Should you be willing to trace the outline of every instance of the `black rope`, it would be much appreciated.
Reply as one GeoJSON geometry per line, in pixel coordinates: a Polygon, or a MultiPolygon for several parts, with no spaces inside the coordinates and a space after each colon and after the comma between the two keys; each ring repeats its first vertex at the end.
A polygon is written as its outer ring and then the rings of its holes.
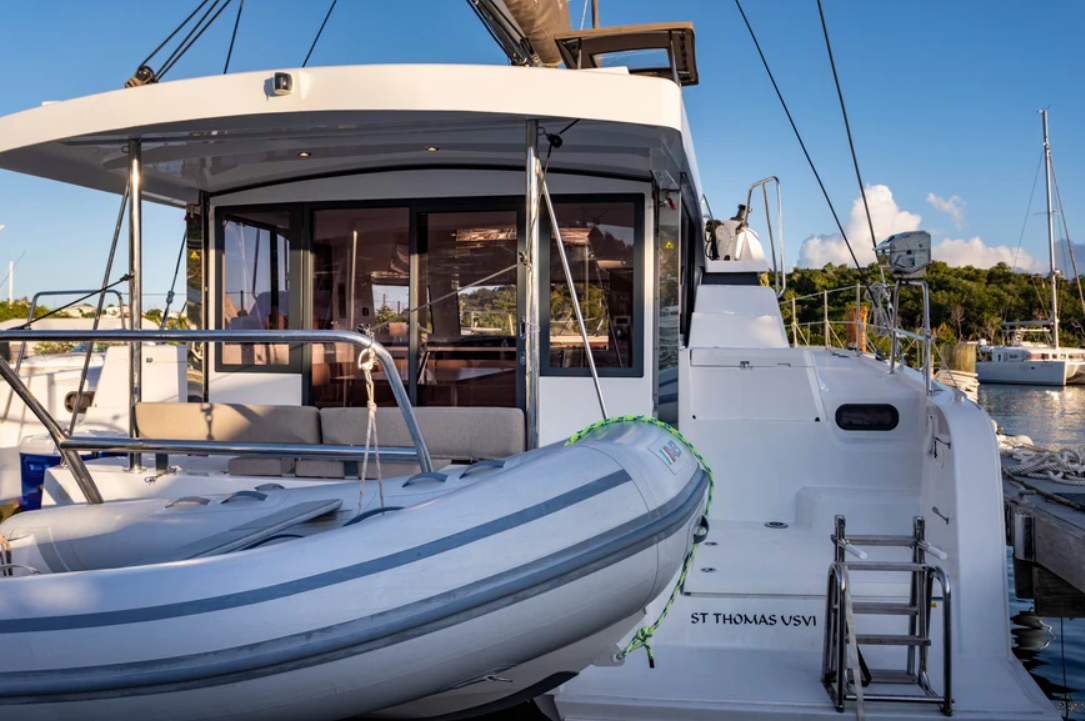
{"type": "Polygon", "coordinates": [[[140,64],[140,66],[145,66],[172,38],[176,36],[179,31],[191,21],[191,19],[211,0],[202,0],[198,6],[194,9],[190,15],[185,18],[166,39],[149,54],[140,64]]]}
{"type": "Polygon", "coordinates": [[[195,23],[189,31],[163,62],[159,70],[156,74],[156,78],[167,72],[174,62],[180,59],[183,49],[192,37],[202,26],[206,21],[209,16],[219,4],[222,0],[212,0],[211,4],[204,13],[195,23]]]}
{"type": "Polygon", "coordinates": [[[306,67],[309,60],[334,9],[338,0],[332,0],[330,7],[324,19],[303,62],[302,67],[306,67]]]}
{"type": "MultiPolygon", "coordinates": [[[[233,0],[225,0],[223,3],[209,20],[200,27],[191,40],[177,50],[175,50],[176,57],[169,61],[158,71],[157,76],[159,80],[179,61],[230,4],[233,0]]],[[[201,19],[201,23],[214,8],[215,5],[212,5],[201,19]]],[[[189,34],[190,37],[196,31],[195,27],[189,34]]],[[[220,0],[214,0],[215,4],[220,0]]]]}
{"type": "Polygon", "coordinates": [[[562,136],[567,131],[580,122],[582,120],[579,118],[574,120],[567,125],[561,130],[558,133],[559,136],[562,136]]]}
{"type": "Polygon", "coordinates": [[[839,231],[858,270],[862,284],[867,285],[864,271],[857,258],[822,180],[808,151],[772,73],[752,27],[741,5],[740,0],[734,0],[744,21],[770,80],[808,163],[823,194],[839,231]]]}
{"type": "Polygon", "coordinates": [[[235,20],[235,24],[233,30],[224,67],[223,74],[227,74],[230,63],[242,13],[244,5],[244,0],[240,0],[238,13],[235,20]]]}
{"type": "Polygon", "coordinates": [[[846,108],[832,50],[821,0],[817,0],[818,9],[829,59],[840,105],[857,180],[859,186],[870,233],[872,246],[876,247],[877,243],[864,185],[861,174],[846,108]]]}
{"type": "Polygon", "coordinates": [[[29,329],[32,324],[40,320],[50,317],[81,303],[85,300],[97,295],[103,294],[120,284],[129,281],[132,277],[130,274],[126,274],[113,283],[109,284],[98,290],[93,291],[64,305],[50,311],[19,326],[9,329],[10,330],[22,330],[29,329]]]}

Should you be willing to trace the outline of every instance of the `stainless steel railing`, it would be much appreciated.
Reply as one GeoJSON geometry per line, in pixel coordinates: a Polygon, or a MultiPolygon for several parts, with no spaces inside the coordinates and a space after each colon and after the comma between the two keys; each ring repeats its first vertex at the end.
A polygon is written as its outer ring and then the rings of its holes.
{"type": "MultiPolygon", "coordinates": [[[[156,451],[235,455],[295,455],[307,457],[347,457],[358,454],[358,450],[348,446],[291,445],[210,441],[196,442],[117,437],[113,438],[73,436],[63,429],[30,391],[7,361],[0,357],[0,375],[46,428],[89,503],[102,503],[102,498],[80,455],[79,450],[147,452],[156,451]]],[[[334,342],[371,350],[386,369],[395,369],[394,360],[386,348],[369,336],[347,331],[313,330],[269,331],[265,330],[24,330],[0,331],[0,340],[25,341],[128,342],[169,342],[264,343],[289,344],[334,342]]],[[[386,452],[397,459],[416,458],[422,472],[433,472],[432,461],[402,381],[397,371],[386,375],[413,442],[413,453],[403,449],[390,449],[386,452]]]]}
{"type": "MultiPolygon", "coordinates": [[[[38,306],[39,299],[43,297],[65,296],[69,295],[88,296],[98,293],[102,299],[107,294],[112,294],[116,296],[121,313],[121,325],[124,326],[124,302],[120,292],[114,289],[106,290],[71,290],[41,291],[33,295],[28,312],[27,322],[30,323],[34,320],[34,316],[38,306]]],[[[16,359],[14,371],[18,374],[26,357],[27,343],[25,339],[21,344],[16,359]]],[[[9,414],[12,396],[9,395],[4,410],[2,418],[6,418],[9,414]]],[[[85,382],[86,370],[84,370],[80,388],[79,396],[82,395],[82,386],[85,382]]],[[[88,350],[85,366],[89,365],[89,360],[93,347],[88,350]]],[[[74,413],[78,413],[79,402],[74,413]]]]}
{"type": "Polygon", "coordinates": [[[770,246],[770,255],[772,259],[774,283],[778,300],[782,297],[786,289],[786,268],[784,263],[782,190],[778,177],[770,176],[752,184],[748,189],[746,207],[750,209],[753,194],[755,189],[760,188],[764,204],[765,219],[770,246]],[[767,187],[770,182],[775,183],[776,197],[776,235],[774,235],[774,228],[771,220],[770,209],[767,187]],[[777,257],[775,238],[779,236],[779,257],[777,257]]]}

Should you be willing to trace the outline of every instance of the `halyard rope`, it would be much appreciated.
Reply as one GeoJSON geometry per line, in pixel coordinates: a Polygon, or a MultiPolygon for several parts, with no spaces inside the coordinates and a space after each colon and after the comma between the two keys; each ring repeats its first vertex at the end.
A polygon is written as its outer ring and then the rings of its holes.
{"type": "MultiPolygon", "coordinates": [[[[668,424],[655,418],[641,415],[625,415],[611,417],[592,424],[573,435],[564,445],[574,444],[595,430],[610,425],[627,422],[639,422],[649,424],[665,430],[676,438],[690,451],[706,473],[709,483],[701,524],[706,530],[714,492],[714,478],[712,470],[703,457],[679,431],[668,424]]],[[[701,539],[697,539],[691,546],[685,557],[679,577],[664,607],[656,621],[649,625],[640,628],[626,646],[615,655],[615,660],[621,662],[631,653],[640,648],[644,648],[647,654],[650,667],[655,668],[654,656],[650,643],[653,636],[663,622],[676,599],[685,581],[692,564],[696,549],[701,539]]]]}

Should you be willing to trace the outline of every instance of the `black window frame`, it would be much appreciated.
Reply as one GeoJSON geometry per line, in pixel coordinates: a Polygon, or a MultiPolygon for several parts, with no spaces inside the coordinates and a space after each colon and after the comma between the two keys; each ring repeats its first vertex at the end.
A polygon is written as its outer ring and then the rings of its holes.
{"type": "MultiPolygon", "coordinates": [[[[430,213],[516,210],[517,216],[519,253],[526,253],[526,215],[523,196],[518,194],[450,197],[396,198],[347,200],[225,204],[214,206],[215,231],[212,235],[215,270],[214,327],[222,328],[225,236],[223,223],[232,216],[277,210],[290,212],[290,304],[289,329],[311,329],[312,257],[312,234],[315,211],[330,209],[406,208],[410,216],[409,238],[411,303],[417,305],[413,290],[419,255],[425,246],[422,236],[426,224],[420,216],[430,213]]],[[[627,368],[598,367],[599,377],[644,378],[646,363],[644,344],[646,277],[645,223],[646,193],[628,192],[624,193],[582,193],[552,195],[553,203],[586,203],[631,202],[634,206],[633,365],[627,368]]],[[[311,402],[311,355],[309,343],[300,348],[290,348],[290,363],[282,365],[223,364],[219,348],[214,351],[214,372],[219,373],[250,373],[297,374],[302,376],[302,404],[311,402]]],[[[549,302],[540,302],[540,324],[548,331],[540,334],[540,375],[550,377],[591,377],[589,368],[558,368],[549,366],[549,302]]],[[[542,213],[540,220],[540,270],[537,279],[540,301],[549,295],[550,239],[551,229],[548,213],[542,213]]],[[[409,373],[408,391],[412,404],[417,402],[417,360],[419,344],[416,319],[413,313],[410,322],[409,373]]],[[[525,307],[526,271],[522,262],[517,272],[518,303],[521,310],[525,307]]],[[[519,365],[517,372],[517,406],[524,409],[525,369],[519,365]]],[[[518,353],[522,352],[522,340],[518,337],[518,353]]]]}
{"type": "MultiPolygon", "coordinates": [[[[290,217],[286,237],[288,244],[289,269],[288,274],[290,311],[288,315],[287,329],[307,329],[308,324],[302,311],[308,304],[303,291],[309,287],[303,287],[307,262],[307,245],[304,253],[301,246],[308,227],[303,225],[302,203],[270,203],[222,206],[214,208],[215,226],[213,252],[215,256],[215,297],[213,301],[215,312],[214,327],[221,329],[224,324],[225,238],[225,223],[231,220],[237,220],[251,226],[278,233],[279,229],[243,217],[244,213],[288,212],[290,217]]],[[[226,363],[222,357],[223,343],[214,343],[214,373],[252,373],[285,375],[302,373],[307,361],[307,349],[298,344],[289,348],[289,361],[284,364],[260,364],[226,363]]]]}
{"type": "MultiPolygon", "coordinates": [[[[644,347],[646,258],[645,247],[645,212],[647,197],[644,193],[576,193],[550,196],[555,205],[581,203],[632,203],[634,207],[633,283],[632,334],[633,364],[628,368],[596,367],[599,378],[643,378],[645,374],[645,358],[646,352],[644,347]]],[[[549,270],[551,266],[550,252],[552,229],[549,214],[544,212],[540,220],[540,270],[538,277],[540,340],[540,376],[551,377],[591,377],[590,368],[555,367],[550,365],[550,335],[549,331],[550,315],[550,285],[549,270]]]]}

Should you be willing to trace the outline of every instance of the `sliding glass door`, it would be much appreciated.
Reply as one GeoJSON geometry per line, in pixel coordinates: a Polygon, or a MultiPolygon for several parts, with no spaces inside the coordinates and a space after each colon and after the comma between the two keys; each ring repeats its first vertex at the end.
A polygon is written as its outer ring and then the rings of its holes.
{"type": "MultiPolygon", "coordinates": [[[[319,208],[311,211],[310,237],[312,325],[313,329],[368,330],[393,353],[397,371],[417,405],[516,407],[518,403],[518,230],[520,214],[515,210],[445,210],[434,212],[405,203],[399,207],[319,208]]],[[[310,367],[310,402],[316,406],[364,406],[366,398],[363,376],[357,365],[357,350],[338,344],[323,344],[312,348],[310,367]]],[[[386,374],[391,369],[380,369],[374,374],[377,403],[393,404],[386,374]]]]}
{"type": "Polygon", "coordinates": [[[420,213],[417,272],[414,278],[415,300],[426,307],[417,313],[417,356],[415,377],[418,405],[513,407],[517,405],[517,341],[518,317],[517,260],[518,214],[514,209],[420,213]]]}
{"type": "MultiPolygon", "coordinates": [[[[312,313],[314,329],[344,330],[367,329],[388,348],[396,362],[395,372],[407,383],[409,326],[407,313],[409,294],[410,210],[405,207],[314,210],[312,217],[311,246],[312,272],[312,313]]],[[[311,403],[317,406],[365,406],[366,398],[363,373],[358,369],[357,348],[342,344],[325,344],[313,346],[311,360],[311,403]]],[[[386,375],[392,369],[380,369],[375,375],[376,400],[380,404],[394,404],[386,375]]]]}

